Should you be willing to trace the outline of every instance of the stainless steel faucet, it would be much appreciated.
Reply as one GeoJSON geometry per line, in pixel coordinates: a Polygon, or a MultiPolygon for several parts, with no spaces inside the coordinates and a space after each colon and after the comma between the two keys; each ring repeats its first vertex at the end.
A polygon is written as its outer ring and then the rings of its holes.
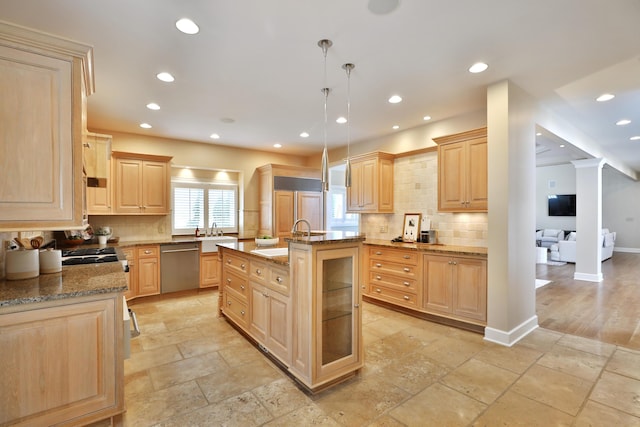
{"type": "Polygon", "coordinates": [[[296,234],[296,229],[297,225],[301,222],[305,223],[307,226],[307,237],[310,237],[310,222],[305,219],[299,219],[295,221],[291,230],[291,234],[294,235],[296,234]]]}
{"type": "Polygon", "coordinates": [[[211,235],[214,236],[222,236],[224,235],[222,230],[218,228],[216,222],[213,222],[211,228],[211,235]],[[215,235],[214,232],[214,228],[215,230],[215,235]]]}

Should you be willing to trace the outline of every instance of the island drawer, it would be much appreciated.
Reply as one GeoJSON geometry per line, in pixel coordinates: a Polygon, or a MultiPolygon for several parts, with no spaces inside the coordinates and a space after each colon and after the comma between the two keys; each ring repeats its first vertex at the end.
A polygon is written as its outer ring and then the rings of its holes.
{"type": "Polygon", "coordinates": [[[225,295],[229,290],[237,294],[236,297],[241,299],[247,302],[249,293],[248,279],[244,276],[235,274],[226,270],[225,270],[223,274],[223,279],[224,289],[225,295]]]}
{"type": "Polygon", "coordinates": [[[401,264],[378,259],[370,259],[369,264],[369,269],[371,273],[382,273],[393,274],[405,278],[412,278],[414,279],[419,276],[419,267],[414,264],[401,264]]]}
{"type": "Polygon", "coordinates": [[[247,257],[239,256],[234,253],[230,253],[230,251],[224,251],[223,256],[223,266],[225,270],[230,269],[234,271],[243,275],[248,275],[249,265],[249,261],[247,257]]]}
{"type": "Polygon", "coordinates": [[[417,294],[417,280],[410,278],[400,278],[396,276],[386,274],[377,272],[369,272],[369,282],[373,288],[380,285],[402,292],[417,294]]]}
{"type": "Polygon", "coordinates": [[[371,246],[368,253],[371,260],[381,260],[411,265],[418,265],[420,253],[417,251],[392,248],[381,246],[371,246]]]}
{"type": "Polygon", "coordinates": [[[238,299],[232,294],[225,292],[223,299],[224,299],[223,304],[224,306],[223,311],[225,315],[226,315],[236,323],[243,328],[246,329],[248,325],[248,307],[246,302],[243,302],[238,299]]]}
{"type": "Polygon", "coordinates": [[[405,292],[374,284],[370,284],[370,289],[369,296],[380,299],[395,304],[415,309],[418,308],[417,294],[410,292],[405,292]]]}

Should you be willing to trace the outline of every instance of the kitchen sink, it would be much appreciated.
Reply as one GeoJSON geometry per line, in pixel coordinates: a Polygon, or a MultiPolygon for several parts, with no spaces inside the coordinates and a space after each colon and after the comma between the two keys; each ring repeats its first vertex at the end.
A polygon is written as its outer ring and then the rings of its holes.
{"type": "Polygon", "coordinates": [[[218,250],[217,243],[234,243],[238,240],[236,237],[228,236],[209,236],[205,237],[199,237],[195,239],[201,242],[201,251],[204,253],[217,252],[218,250]]]}
{"type": "Polygon", "coordinates": [[[286,247],[283,247],[279,248],[275,248],[255,249],[250,252],[256,254],[261,255],[267,257],[271,257],[288,256],[288,248],[286,247]]]}

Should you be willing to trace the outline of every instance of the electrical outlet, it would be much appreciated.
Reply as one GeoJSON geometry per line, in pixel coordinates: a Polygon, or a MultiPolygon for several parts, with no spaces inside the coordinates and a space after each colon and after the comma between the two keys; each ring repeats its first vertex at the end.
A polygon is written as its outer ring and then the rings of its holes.
{"type": "Polygon", "coordinates": [[[379,229],[379,232],[382,233],[387,233],[388,231],[388,225],[384,224],[386,225],[381,225],[379,229]]]}

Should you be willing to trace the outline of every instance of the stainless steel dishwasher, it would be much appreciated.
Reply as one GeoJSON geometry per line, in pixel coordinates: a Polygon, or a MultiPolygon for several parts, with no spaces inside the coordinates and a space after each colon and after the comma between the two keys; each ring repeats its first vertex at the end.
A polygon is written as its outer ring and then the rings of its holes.
{"type": "Polygon", "coordinates": [[[195,289],[199,287],[199,244],[195,242],[189,243],[166,244],[160,246],[161,254],[160,260],[161,274],[161,292],[165,293],[191,289],[195,289]]]}

